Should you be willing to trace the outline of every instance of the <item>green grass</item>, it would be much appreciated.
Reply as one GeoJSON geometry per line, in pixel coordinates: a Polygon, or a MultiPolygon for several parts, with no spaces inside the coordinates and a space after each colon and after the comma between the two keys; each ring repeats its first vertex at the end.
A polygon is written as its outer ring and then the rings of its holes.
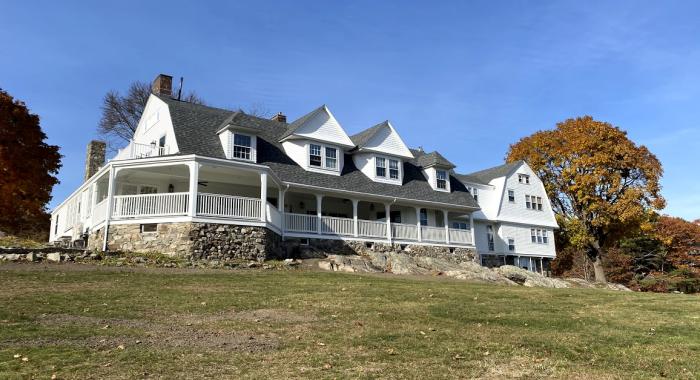
{"type": "Polygon", "coordinates": [[[48,378],[54,373],[59,378],[182,378],[205,377],[232,378],[575,378],[698,378],[700,371],[700,300],[697,296],[635,293],[577,289],[536,289],[475,284],[441,279],[345,274],[296,270],[229,270],[211,271],[152,269],[121,270],[77,265],[25,265],[0,266],[0,378],[48,378]]]}

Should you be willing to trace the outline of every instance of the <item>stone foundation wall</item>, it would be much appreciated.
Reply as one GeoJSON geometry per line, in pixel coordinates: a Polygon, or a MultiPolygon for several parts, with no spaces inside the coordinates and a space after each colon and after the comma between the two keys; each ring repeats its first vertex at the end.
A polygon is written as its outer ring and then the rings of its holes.
{"type": "Polygon", "coordinates": [[[320,239],[309,239],[309,245],[300,245],[300,239],[288,238],[284,243],[287,257],[296,258],[320,258],[329,255],[360,255],[367,256],[369,252],[391,252],[402,253],[412,256],[418,256],[438,258],[451,262],[458,263],[468,261],[476,261],[478,257],[474,248],[454,247],[448,247],[412,244],[392,244],[376,242],[351,241],[320,239]]]}
{"type": "MultiPolygon", "coordinates": [[[[158,223],[156,232],[141,232],[141,224],[115,224],[109,226],[108,250],[113,251],[146,252],[156,252],[173,256],[188,257],[197,260],[212,260],[225,261],[237,259],[248,260],[261,260],[275,258],[283,258],[281,247],[281,237],[274,232],[264,227],[257,227],[204,223],[181,222],[183,223],[158,223]]],[[[90,250],[101,250],[102,246],[104,227],[90,234],[87,247],[90,250]]]]}

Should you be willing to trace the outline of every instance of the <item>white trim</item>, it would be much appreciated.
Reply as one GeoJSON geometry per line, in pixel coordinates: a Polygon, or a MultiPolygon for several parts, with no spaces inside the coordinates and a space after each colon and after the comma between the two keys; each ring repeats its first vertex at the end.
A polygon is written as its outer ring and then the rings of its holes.
{"type": "Polygon", "coordinates": [[[435,246],[453,248],[475,248],[474,244],[465,244],[455,243],[447,244],[443,243],[421,242],[413,240],[403,240],[393,239],[391,242],[385,239],[376,239],[338,235],[321,235],[314,233],[307,233],[285,232],[285,238],[303,238],[325,240],[332,240],[355,241],[378,243],[393,244],[419,245],[422,246],[435,246]]]}

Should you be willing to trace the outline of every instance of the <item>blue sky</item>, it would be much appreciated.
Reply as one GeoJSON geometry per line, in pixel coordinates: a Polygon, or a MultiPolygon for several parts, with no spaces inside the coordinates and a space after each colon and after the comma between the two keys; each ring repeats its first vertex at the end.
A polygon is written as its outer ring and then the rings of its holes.
{"type": "Polygon", "coordinates": [[[376,1],[192,2],[38,2],[0,1],[0,35],[5,36],[0,51],[0,86],[28,104],[32,111],[40,115],[50,143],[59,145],[65,158],[51,205],[55,205],[81,183],[86,142],[95,137],[102,97],[110,89],[124,91],[133,80],[151,81],[160,72],[185,77],[185,89],[193,89],[212,106],[244,108],[262,104],[271,112],[282,111],[292,119],[326,103],[350,134],[389,118],[409,146],[441,151],[465,173],[501,164],[509,145],[537,130],[551,129],[559,120],[587,114],[623,128],[635,142],[647,145],[664,164],[663,192],[669,204],[665,212],[690,219],[700,218],[700,183],[697,172],[700,131],[700,3],[668,1],[438,2],[376,1]]]}

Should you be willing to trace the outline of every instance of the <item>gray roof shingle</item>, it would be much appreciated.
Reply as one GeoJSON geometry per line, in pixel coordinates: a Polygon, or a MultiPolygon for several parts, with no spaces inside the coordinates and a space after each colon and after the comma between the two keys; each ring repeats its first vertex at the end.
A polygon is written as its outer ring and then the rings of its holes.
{"type": "MultiPolygon", "coordinates": [[[[418,151],[412,151],[417,158],[404,161],[404,176],[402,186],[376,182],[364,175],[355,165],[350,154],[345,154],[343,171],[340,176],[331,175],[307,171],[286,155],[279,141],[292,130],[288,124],[249,115],[242,112],[235,112],[176,100],[165,97],[158,97],[168,104],[180,154],[191,154],[219,158],[225,158],[224,150],[216,133],[225,122],[241,126],[259,131],[257,142],[257,160],[259,164],[269,166],[278,178],[285,182],[314,186],[325,188],[422,201],[437,202],[463,207],[479,208],[477,204],[469,194],[465,186],[454,176],[449,177],[452,191],[448,193],[433,190],[421,170],[421,165],[417,162],[425,154],[418,151]]],[[[304,116],[311,115],[318,110],[304,116]]]]}
{"type": "Polygon", "coordinates": [[[501,165],[468,174],[454,174],[457,178],[465,182],[480,183],[487,184],[493,179],[509,175],[511,172],[524,163],[524,161],[521,160],[501,165]]]}
{"type": "Polygon", "coordinates": [[[443,156],[439,152],[435,151],[428,153],[423,152],[419,150],[411,150],[411,151],[417,159],[418,165],[425,168],[433,166],[441,166],[445,167],[449,169],[455,168],[455,165],[453,164],[443,156]]]}

